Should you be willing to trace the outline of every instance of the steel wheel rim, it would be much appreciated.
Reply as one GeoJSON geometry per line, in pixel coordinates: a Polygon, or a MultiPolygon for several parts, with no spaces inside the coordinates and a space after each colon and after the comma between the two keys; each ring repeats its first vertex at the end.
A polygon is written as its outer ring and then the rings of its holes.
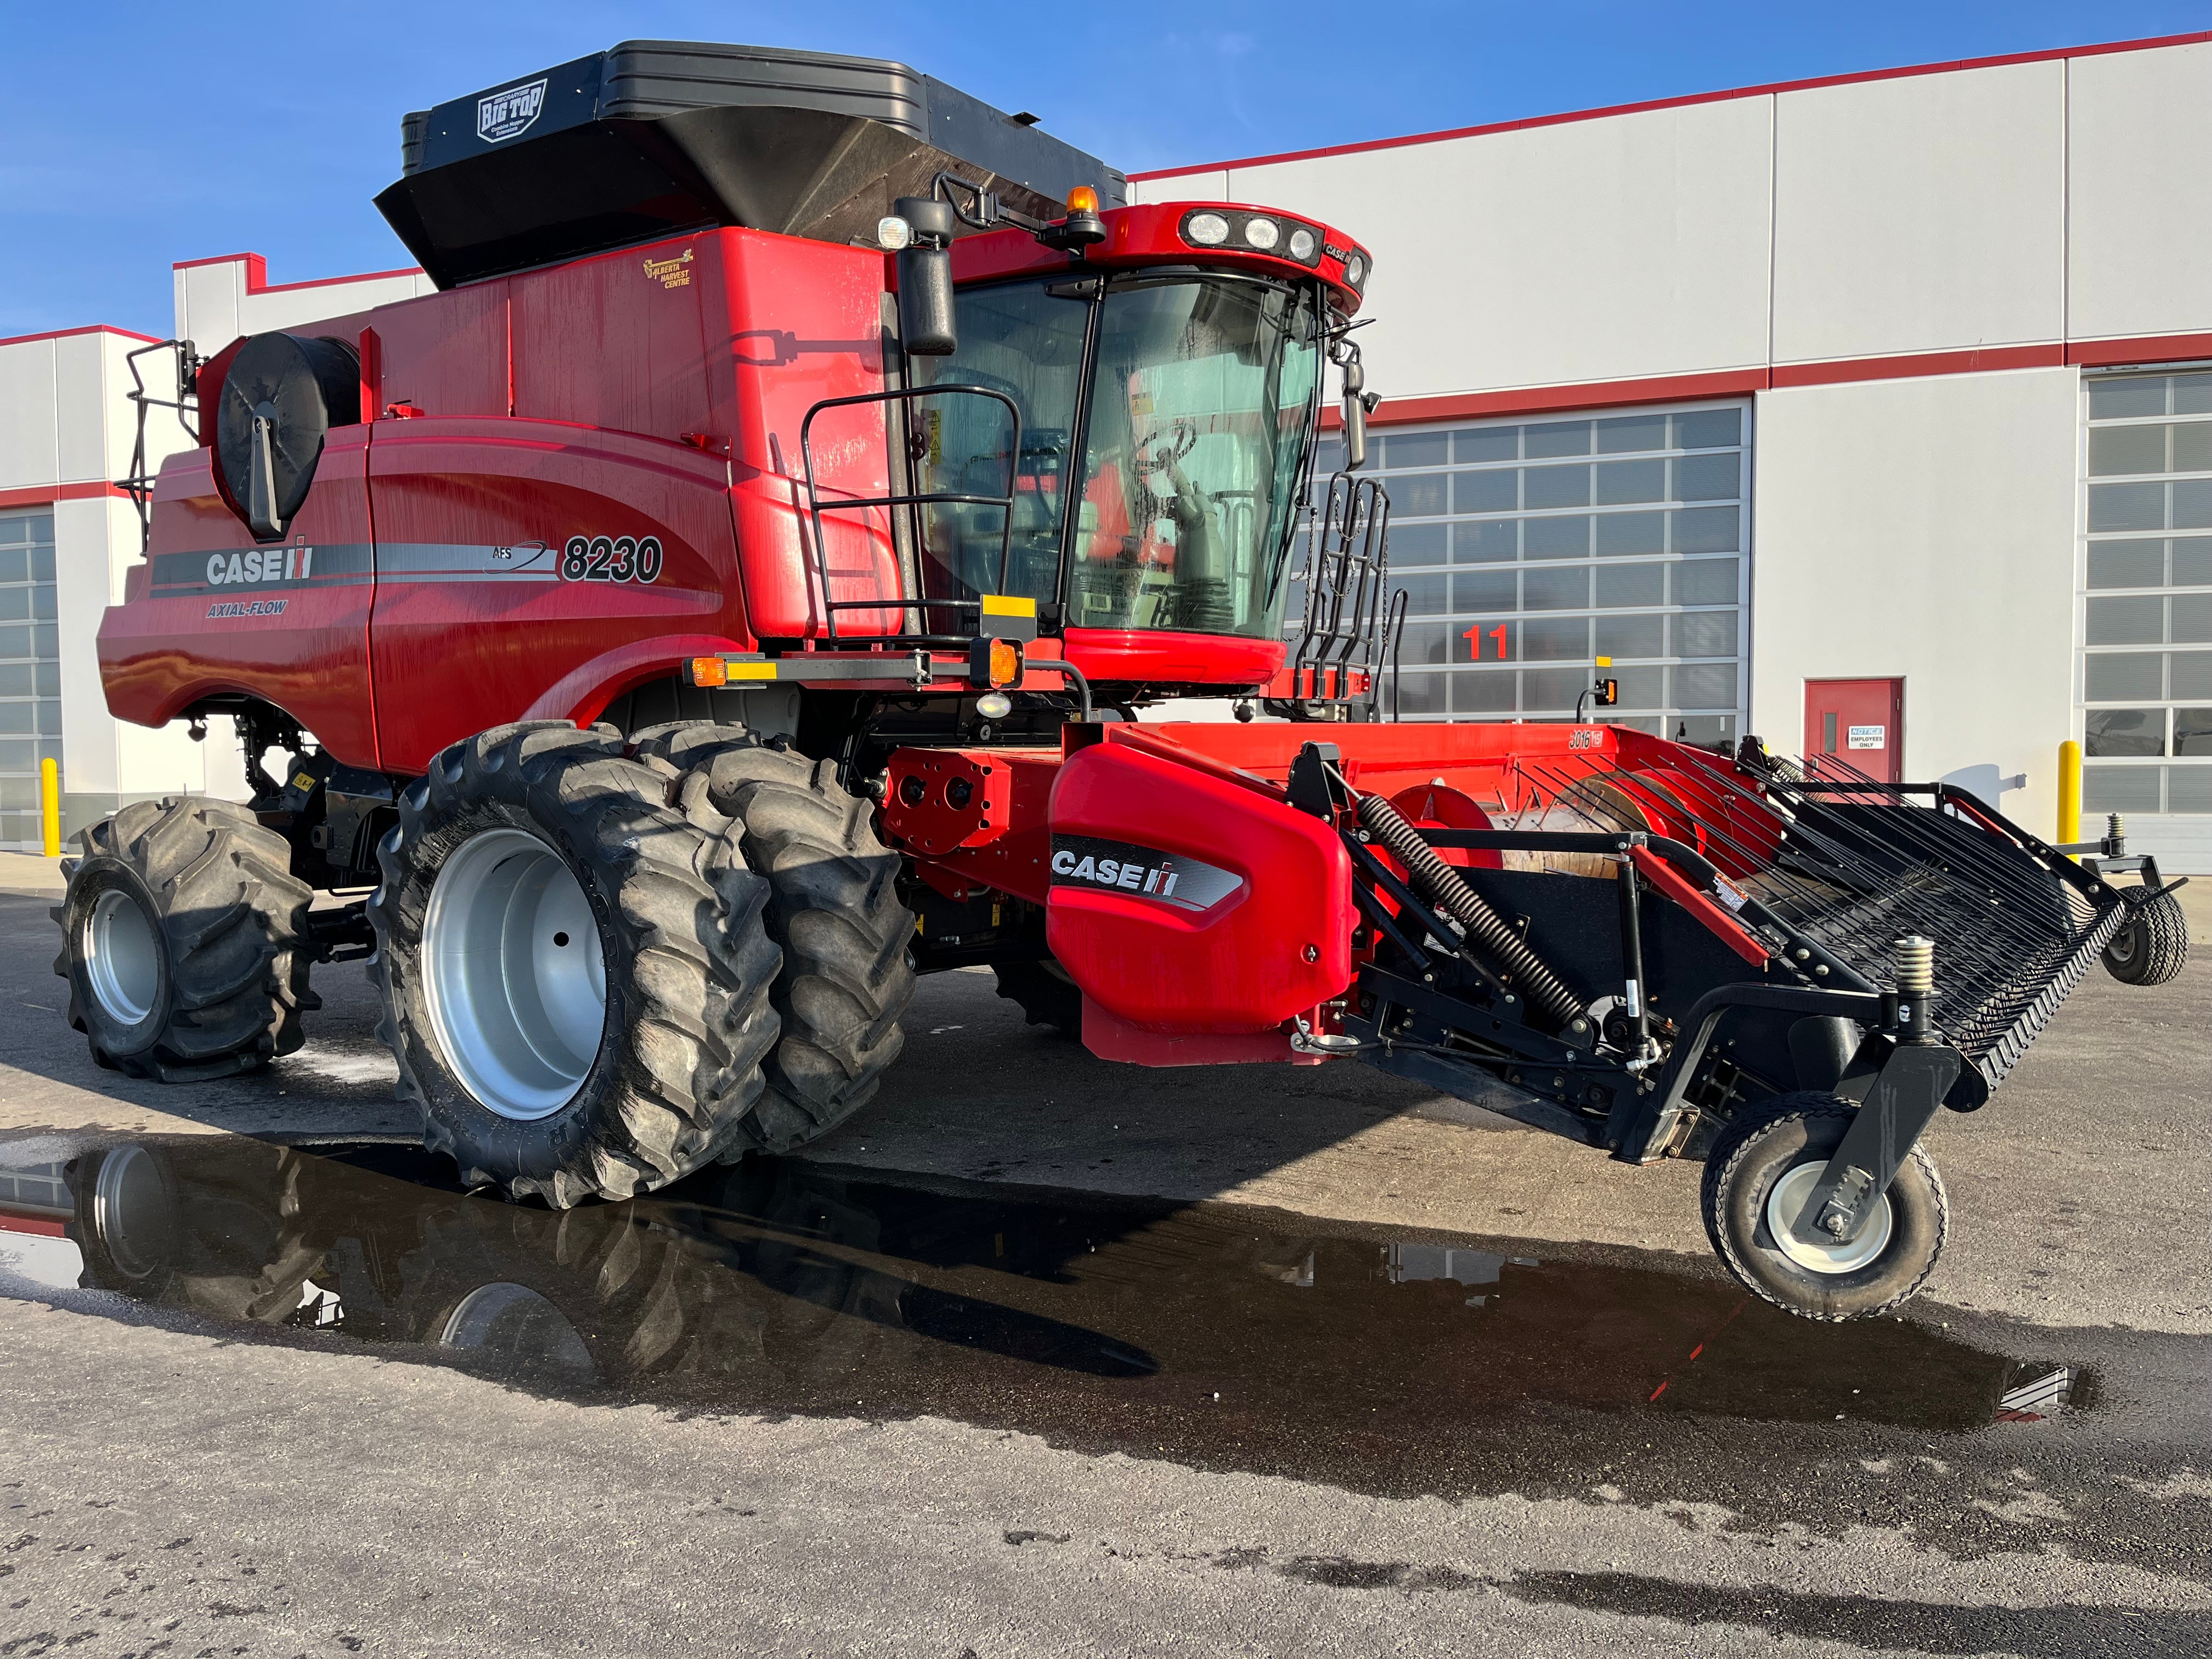
{"type": "Polygon", "coordinates": [[[449,1316],[438,1339],[440,1346],[489,1356],[542,1369],[550,1368],[588,1377],[596,1375],[589,1350],[569,1321],[549,1299],[526,1286],[499,1280],[478,1287],[467,1294],[449,1316]]]}
{"type": "Polygon", "coordinates": [[[500,829],[472,836],[447,860],[433,882],[424,926],[422,959],[426,998],[434,1034],[450,1066],[471,1096],[496,1115],[523,1122],[550,1117],[575,1097],[597,1054],[605,1021],[605,964],[600,937],[588,900],[573,870],[547,843],[521,830],[500,829]]]}
{"type": "Polygon", "coordinates": [[[135,897],[123,890],[110,887],[97,897],[85,926],[82,950],[88,987],[108,1018],[126,1027],[140,1024],[151,1015],[160,994],[161,946],[152,923],[135,897]]]}
{"type": "Polygon", "coordinates": [[[1767,1228],[1782,1254],[1795,1264],[1814,1273],[1833,1276],[1854,1272],[1877,1260],[1888,1243],[1893,1230],[1893,1214],[1887,1192],[1875,1200],[1875,1208],[1856,1240],[1847,1243],[1799,1236],[1795,1227],[1827,1164],[1826,1159],[1800,1164],[1785,1173],[1771,1189],[1765,1208],[1767,1228]]]}
{"type": "Polygon", "coordinates": [[[116,1267],[131,1279],[144,1279],[167,1258],[175,1243],[168,1182],[155,1159],[141,1146],[126,1144],[108,1152],[101,1160],[94,1185],[94,1223],[99,1238],[116,1267]]]}

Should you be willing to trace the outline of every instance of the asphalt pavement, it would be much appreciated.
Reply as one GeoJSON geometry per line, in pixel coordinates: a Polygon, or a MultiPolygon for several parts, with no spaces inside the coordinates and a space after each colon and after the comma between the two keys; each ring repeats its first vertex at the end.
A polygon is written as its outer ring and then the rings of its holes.
{"type": "Polygon", "coordinates": [[[412,1146],[358,967],[325,970],[307,1048],[254,1078],[169,1090],[97,1071],[62,1021],[46,865],[0,863],[0,1384],[11,1433],[0,1497],[0,1654],[1098,1654],[2212,1653],[2212,1256],[2204,1221],[2212,1099],[2211,967],[2146,991],[2094,974],[1988,1108],[1931,1133],[1954,1203],[1954,1240],[1929,1290],[1898,1318],[1834,1328],[1792,1320],[1742,1296],[1704,1245],[1692,1164],[1637,1170],[1352,1064],[1172,1072],[1115,1066],[1031,1027],[975,972],[925,981],[903,1055],[875,1107],[800,1158],[711,1171],[642,1202],[555,1213],[465,1195],[412,1146]]]}

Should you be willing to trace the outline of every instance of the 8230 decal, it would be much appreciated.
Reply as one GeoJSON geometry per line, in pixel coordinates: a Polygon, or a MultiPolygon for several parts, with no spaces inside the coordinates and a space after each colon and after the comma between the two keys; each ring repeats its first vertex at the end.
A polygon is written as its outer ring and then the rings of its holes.
{"type": "Polygon", "coordinates": [[[664,550],[656,537],[589,538],[580,535],[570,537],[564,544],[559,573],[562,580],[650,583],[656,581],[663,568],[664,550]]]}

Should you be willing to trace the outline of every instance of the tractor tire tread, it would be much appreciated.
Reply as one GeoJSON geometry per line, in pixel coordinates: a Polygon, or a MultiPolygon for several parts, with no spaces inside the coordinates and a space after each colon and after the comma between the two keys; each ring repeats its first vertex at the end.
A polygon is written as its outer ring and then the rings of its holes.
{"type": "Polygon", "coordinates": [[[721,823],[747,864],[770,884],[767,927],[784,951],[774,996],[783,1033],[766,1066],[767,1086],[744,1125],[748,1149],[781,1153],[817,1138],[866,1105],[903,1047],[902,1019],[914,995],[915,977],[907,949],[915,921],[897,892],[901,860],[876,836],[872,804],[842,787],[833,763],[817,762],[733,726],[678,722],[636,733],[636,751],[684,769],[678,795],[704,829],[721,823]]]}
{"type": "Polygon", "coordinates": [[[2112,944],[2107,945],[2103,958],[2108,972],[2123,983],[2146,987],[2164,984],[2179,976],[2189,962],[2191,942],[2186,916],[2172,892],[2161,892],[2143,900],[2131,896],[2133,890],[2124,890],[2130,913],[2113,943],[2123,935],[2132,936],[2133,949],[2116,958],[2112,944]]]}
{"type": "Polygon", "coordinates": [[[200,1081],[250,1072],[301,1048],[305,1038],[300,1015],[320,1004],[310,991],[307,915],[313,892],[291,872],[289,844],[241,805],[211,798],[183,795],[135,803],[79,832],[79,855],[67,866],[70,887],[51,914],[65,935],[53,971],[70,983],[69,1023],[88,1036],[95,1063],[130,1076],[167,1083],[200,1081]],[[118,864],[149,894],[160,915],[168,983],[166,1022],[151,1042],[128,1053],[114,1051],[95,1032],[72,961],[78,880],[118,864]]]}

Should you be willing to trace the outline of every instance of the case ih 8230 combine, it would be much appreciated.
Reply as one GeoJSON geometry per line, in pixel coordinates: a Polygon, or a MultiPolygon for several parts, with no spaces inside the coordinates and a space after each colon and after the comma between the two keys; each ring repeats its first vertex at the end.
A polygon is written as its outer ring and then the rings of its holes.
{"type": "Polygon", "coordinates": [[[1363,1060],[1637,1162],[1704,1156],[1706,1223],[1730,1270],[1783,1307],[1829,1319],[1889,1308],[1923,1281],[1945,1238],[1944,1190],[1917,1139],[1938,1107],[1978,1108],[2100,953],[2124,980],[2170,976],[2186,946],[2176,903],[2113,838],[2076,863],[1963,793],[1708,751],[1609,725],[1395,725],[1375,720],[1391,629],[1381,492],[1340,476],[1310,532],[1303,630],[1282,630],[1330,361],[1343,370],[1347,459],[1358,467],[1366,412],[1351,331],[1370,263],[1353,237],[1300,215],[1215,202],[1121,206],[1120,176],[1033,129],[895,64],[637,42],[405,119],[405,173],[378,202],[440,292],[179,362],[197,394],[200,441],[150,484],[149,550],[100,636],[110,706],[135,722],[235,720],[255,799],[135,804],[85,833],[60,919],[73,1019],[103,1065],[178,1082],[243,1071],[300,1045],[312,963],[367,958],[405,1094],[466,1180],[562,1205],[652,1190],[712,1161],[807,1142],[866,1103],[896,1055],[916,972],[990,963],[1005,993],[1107,1058],[1149,1065],[1363,1060]],[[1133,708],[1188,694],[1259,699],[1284,720],[1138,725],[1133,708]]]}

